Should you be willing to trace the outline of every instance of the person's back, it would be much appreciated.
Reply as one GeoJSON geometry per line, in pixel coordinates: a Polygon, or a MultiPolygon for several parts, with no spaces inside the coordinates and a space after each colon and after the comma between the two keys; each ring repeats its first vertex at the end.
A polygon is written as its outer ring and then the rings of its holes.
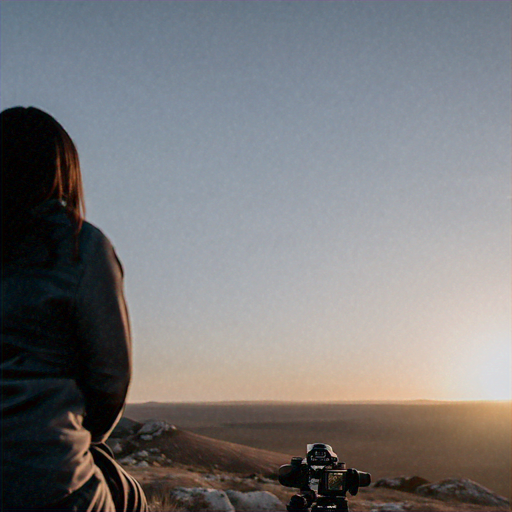
{"type": "MultiPolygon", "coordinates": [[[[3,195],[2,214],[2,303],[1,317],[2,337],[1,382],[2,404],[2,510],[58,509],[65,510],[146,510],[145,499],[140,488],[100,447],[116,424],[123,409],[130,379],[130,332],[122,285],[122,268],[109,241],[99,230],[73,214],[66,202],[51,190],[47,197],[23,205],[3,195]]],[[[16,185],[15,158],[9,158],[9,150],[20,138],[19,133],[9,133],[9,111],[3,111],[2,116],[2,179],[11,180],[10,193],[16,185]]],[[[27,125],[27,109],[11,110],[27,125]]],[[[28,112],[37,120],[40,111],[28,112]]],[[[24,170],[30,172],[30,161],[24,170]]]]}

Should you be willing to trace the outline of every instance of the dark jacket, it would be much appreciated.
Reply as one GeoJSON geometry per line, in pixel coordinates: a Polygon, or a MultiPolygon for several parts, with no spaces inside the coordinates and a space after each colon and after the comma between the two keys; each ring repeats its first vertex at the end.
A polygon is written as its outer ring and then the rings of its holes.
{"type": "Polygon", "coordinates": [[[29,230],[20,240],[14,255],[2,267],[1,306],[2,351],[1,378],[2,508],[29,508],[57,501],[82,486],[93,475],[94,463],[89,450],[90,444],[104,441],[117,423],[122,412],[130,379],[130,341],[129,322],[123,294],[122,268],[109,241],[99,230],[88,223],[84,223],[78,238],[78,254],[72,224],[60,202],[50,200],[33,211],[39,229],[29,230]]]}

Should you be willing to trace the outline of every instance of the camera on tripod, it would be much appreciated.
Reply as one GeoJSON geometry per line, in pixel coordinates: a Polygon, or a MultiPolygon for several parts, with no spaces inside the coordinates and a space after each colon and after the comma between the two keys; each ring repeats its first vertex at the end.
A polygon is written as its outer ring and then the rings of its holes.
{"type": "Polygon", "coordinates": [[[370,486],[371,480],[371,475],[352,468],[346,469],[345,462],[338,462],[338,458],[330,445],[319,443],[307,445],[307,458],[293,457],[291,463],[280,467],[278,477],[281,485],[300,489],[300,494],[293,495],[287,507],[288,512],[306,512],[311,506],[311,512],[331,512],[335,511],[348,512],[348,505],[346,497],[347,491],[355,497],[360,487],[370,486]]]}

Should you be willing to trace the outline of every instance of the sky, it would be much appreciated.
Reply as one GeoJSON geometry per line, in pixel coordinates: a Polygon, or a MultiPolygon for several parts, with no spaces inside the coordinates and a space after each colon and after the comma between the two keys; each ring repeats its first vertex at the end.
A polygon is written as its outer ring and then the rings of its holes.
{"type": "Polygon", "coordinates": [[[50,113],[66,128],[78,147],[84,179],[87,218],[110,238],[125,269],[125,289],[132,323],[134,372],[128,401],[193,402],[243,400],[341,401],[346,400],[494,400],[511,398],[511,4],[507,1],[5,1],[0,2],[0,108],[34,105],[50,113]]]}

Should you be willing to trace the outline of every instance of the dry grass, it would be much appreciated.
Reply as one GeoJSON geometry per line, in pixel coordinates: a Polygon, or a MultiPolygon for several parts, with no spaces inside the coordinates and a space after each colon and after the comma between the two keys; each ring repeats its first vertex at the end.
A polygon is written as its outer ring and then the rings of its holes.
{"type": "Polygon", "coordinates": [[[147,498],[150,512],[181,512],[186,510],[180,502],[171,496],[172,486],[168,484],[167,485],[161,482],[154,482],[156,483],[143,485],[143,488],[147,498]]]}
{"type": "MultiPolygon", "coordinates": [[[[245,492],[257,490],[263,490],[274,493],[285,505],[296,491],[281,486],[266,479],[250,478],[242,478],[238,475],[217,473],[217,478],[212,480],[210,475],[203,472],[195,472],[190,468],[170,467],[172,468],[129,468],[130,472],[141,482],[148,498],[151,512],[182,512],[186,511],[197,512],[209,510],[207,505],[199,499],[190,504],[186,505],[171,497],[171,491],[176,487],[203,487],[227,490],[231,489],[245,492]]],[[[349,507],[351,512],[370,512],[387,503],[405,503],[408,512],[486,512],[503,512],[507,509],[462,503],[455,501],[443,501],[389,489],[369,487],[361,489],[356,497],[348,495],[349,507]]]]}

